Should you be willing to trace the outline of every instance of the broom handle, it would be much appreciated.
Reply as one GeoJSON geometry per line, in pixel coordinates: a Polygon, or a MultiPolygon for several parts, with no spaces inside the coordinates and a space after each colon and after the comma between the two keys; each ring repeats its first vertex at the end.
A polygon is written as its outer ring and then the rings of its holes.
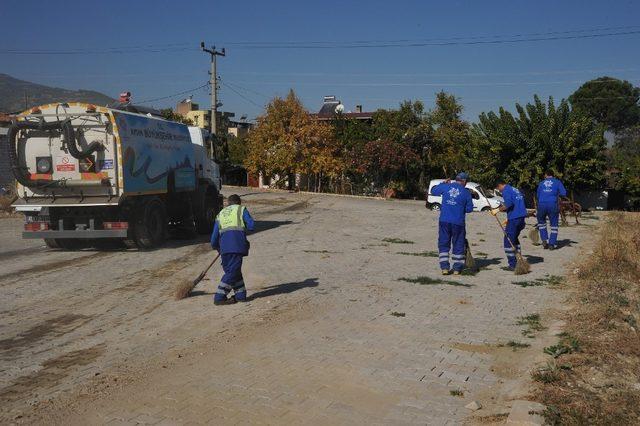
{"type": "Polygon", "coordinates": [[[220,256],[219,252],[218,254],[211,262],[203,272],[198,276],[194,282],[194,286],[195,285],[201,281],[213,265],[218,259],[220,256]]]}
{"type": "MultiPolygon", "coordinates": [[[[517,252],[516,248],[514,244],[511,240],[502,224],[498,218],[497,219],[497,214],[493,217],[495,218],[505,237],[515,252],[517,252]]],[[[485,194],[483,192],[483,196],[485,200],[490,209],[491,208],[491,204],[485,194]]]]}

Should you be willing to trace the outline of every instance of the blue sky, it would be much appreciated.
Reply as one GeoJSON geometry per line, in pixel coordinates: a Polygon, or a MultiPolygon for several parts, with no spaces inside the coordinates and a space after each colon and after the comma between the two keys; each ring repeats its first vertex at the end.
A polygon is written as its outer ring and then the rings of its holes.
{"type": "MultiPolygon", "coordinates": [[[[535,93],[541,96],[567,97],[584,81],[602,75],[616,76],[640,85],[639,33],[606,37],[495,44],[460,44],[400,47],[272,49],[271,44],[247,47],[239,42],[272,43],[338,43],[407,40],[409,44],[483,40],[517,39],[519,34],[557,33],[525,38],[595,34],[639,31],[640,1],[400,1],[242,1],[124,1],[94,2],[66,0],[62,2],[1,0],[0,22],[0,71],[25,80],[72,89],[94,89],[116,97],[121,90],[130,90],[137,101],[162,97],[199,86],[208,80],[209,57],[198,50],[200,40],[227,49],[227,56],[218,60],[223,85],[220,95],[224,110],[255,118],[268,100],[293,88],[311,111],[319,109],[324,95],[337,95],[349,110],[362,103],[365,110],[394,107],[403,99],[419,99],[432,108],[435,93],[441,89],[457,95],[465,107],[465,118],[475,121],[480,112],[530,101],[535,93]],[[66,54],[31,54],[53,50],[66,54]],[[8,49],[30,54],[5,54],[8,49]]],[[[202,105],[209,106],[207,89],[191,92],[202,105]]],[[[152,102],[155,107],[174,106],[181,96],[152,102]]]]}

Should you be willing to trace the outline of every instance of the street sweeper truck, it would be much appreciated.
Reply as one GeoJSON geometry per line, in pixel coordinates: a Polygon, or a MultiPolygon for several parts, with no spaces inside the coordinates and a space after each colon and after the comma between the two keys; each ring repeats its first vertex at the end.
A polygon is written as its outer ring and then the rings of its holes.
{"type": "Polygon", "coordinates": [[[93,245],[120,240],[126,245],[147,249],[160,246],[171,231],[193,236],[197,233],[210,233],[215,217],[222,206],[220,169],[208,147],[213,151],[209,133],[202,129],[167,120],[128,104],[111,108],[82,103],[58,103],[40,106],[18,115],[8,130],[9,155],[12,169],[18,184],[18,199],[13,206],[25,216],[23,238],[42,238],[49,247],[74,249],[89,243],[93,245]]]}

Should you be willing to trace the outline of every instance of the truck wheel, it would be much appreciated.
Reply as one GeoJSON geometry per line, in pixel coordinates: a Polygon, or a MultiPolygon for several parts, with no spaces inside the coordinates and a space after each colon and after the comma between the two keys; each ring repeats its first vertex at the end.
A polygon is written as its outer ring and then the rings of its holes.
{"type": "Polygon", "coordinates": [[[198,211],[196,214],[196,226],[198,234],[209,234],[212,232],[215,219],[220,209],[218,197],[214,197],[209,194],[205,194],[204,206],[202,210],[198,211]]]}
{"type": "Polygon", "coordinates": [[[45,238],[44,241],[45,245],[49,248],[56,249],[60,248],[60,247],[57,242],[56,239],[49,238],[45,238]]]}
{"type": "Polygon", "coordinates": [[[491,207],[487,206],[484,207],[480,210],[483,212],[490,211],[491,209],[491,207]]]}
{"type": "Polygon", "coordinates": [[[159,246],[164,242],[167,230],[167,219],[165,207],[161,200],[157,198],[152,198],[143,203],[134,228],[134,238],[139,248],[144,249],[151,249],[159,246]]]}
{"type": "Polygon", "coordinates": [[[436,203],[433,203],[431,206],[431,210],[433,211],[437,211],[441,210],[441,208],[440,204],[436,203]]]}

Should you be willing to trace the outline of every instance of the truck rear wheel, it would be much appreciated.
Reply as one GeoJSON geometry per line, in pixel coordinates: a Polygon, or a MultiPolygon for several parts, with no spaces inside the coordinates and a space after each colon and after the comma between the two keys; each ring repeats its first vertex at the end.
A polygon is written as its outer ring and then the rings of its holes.
{"type": "Polygon", "coordinates": [[[167,230],[167,217],[165,207],[161,200],[157,198],[152,198],[143,202],[134,227],[134,239],[139,248],[144,249],[151,249],[159,246],[164,242],[167,230]]]}
{"type": "Polygon", "coordinates": [[[45,244],[48,248],[57,249],[61,247],[58,244],[56,239],[49,238],[45,238],[44,241],[45,244]]]}

